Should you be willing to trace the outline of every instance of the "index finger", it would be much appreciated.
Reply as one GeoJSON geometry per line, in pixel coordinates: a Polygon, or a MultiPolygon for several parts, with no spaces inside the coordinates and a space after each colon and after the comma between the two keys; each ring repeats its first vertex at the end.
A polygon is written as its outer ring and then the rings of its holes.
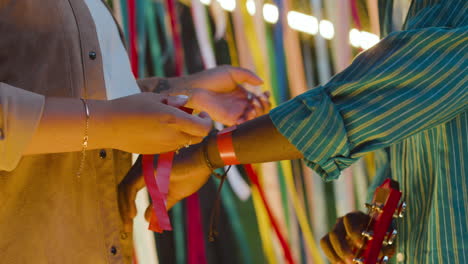
{"type": "Polygon", "coordinates": [[[340,258],[335,251],[330,240],[329,235],[328,233],[327,235],[323,237],[320,241],[320,244],[323,251],[326,256],[330,261],[332,263],[342,263],[340,258]]]}
{"type": "Polygon", "coordinates": [[[212,120],[207,113],[198,116],[189,114],[179,109],[174,108],[171,112],[172,116],[167,122],[169,126],[173,127],[180,131],[193,136],[198,137],[202,137],[206,136],[209,132],[211,128],[212,124],[212,120]]]}
{"type": "Polygon", "coordinates": [[[362,247],[364,240],[363,241],[363,236],[361,234],[364,230],[367,225],[369,221],[369,216],[361,212],[351,212],[353,213],[349,213],[344,217],[344,221],[343,221],[346,232],[349,237],[353,243],[357,248],[362,247]]]}

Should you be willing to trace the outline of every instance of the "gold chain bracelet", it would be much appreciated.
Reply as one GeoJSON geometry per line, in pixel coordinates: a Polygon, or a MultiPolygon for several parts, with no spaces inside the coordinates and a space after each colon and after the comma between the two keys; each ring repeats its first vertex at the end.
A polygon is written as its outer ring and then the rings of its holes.
{"type": "Polygon", "coordinates": [[[85,99],[81,98],[81,100],[83,103],[85,111],[85,118],[86,116],[85,125],[85,131],[83,139],[82,148],[81,159],[79,167],[77,174],[78,177],[80,177],[82,173],[84,166],[86,156],[86,152],[88,145],[88,133],[89,125],[90,113],[89,108],[85,99]]]}

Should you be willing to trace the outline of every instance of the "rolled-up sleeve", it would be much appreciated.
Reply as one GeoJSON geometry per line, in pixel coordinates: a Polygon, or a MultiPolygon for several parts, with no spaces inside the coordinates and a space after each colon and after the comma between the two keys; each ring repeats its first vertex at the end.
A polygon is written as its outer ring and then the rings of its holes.
{"type": "Polygon", "coordinates": [[[302,152],[308,165],[318,172],[322,177],[328,180],[337,178],[342,170],[349,166],[365,153],[391,145],[417,133],[448,121],[457,115],[467,110],[468,61],[466,57],[468,53],[468,27],[460,28],[430,28],[404,31],[393,33],[372,48],[360,54],[347,69],[333,77],[329,83],[311,90],[279,106],[271,111],[270,116],[277,129],[302,152]]]}
{"type": "Polygon", "coordinates": [[[29,143],[33,136],[42,116],[43,109],[45,100],[44,96],[21,89],[0,82],[0,166],[0,170],[5,171],[11,171],[16,167],[29,143]]]}

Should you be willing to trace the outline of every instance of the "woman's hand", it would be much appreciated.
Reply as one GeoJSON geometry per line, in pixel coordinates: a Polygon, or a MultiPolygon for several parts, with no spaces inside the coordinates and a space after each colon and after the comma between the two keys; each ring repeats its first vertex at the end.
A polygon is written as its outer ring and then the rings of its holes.
{"type": "Polygon", "coordinates": [[[197,116],[188,114],[177,108],[187,103],[187,97],[181,96],[169,96],[152,93],[143,93],[116,99],[109,102],[110,104],[109,116],[111,117],[111,130],[107,137],[112,140],[111,147],[129,152],[144,154],[150,154],[161,153],[175,150],[183,146],[200,142],[203,138],[210,130],[212,122],[208,114],[202,112],[197,116]]]}
{"type": "Polygon", "coordinates": [[[257,94],[249,91],[241,85],[246,84],[256,86],[260,85],[264,82],[253,73],[246,69],[229,66],[221,66],[212,69],[184,77],[168,79],[168,83],[170,94],[185,94],[191,96],[187,106],[196,109],[208,112],[213,119],[224,124],[229,126],[242,123],[243,122],[268,113],[271,107],[269,100],[269,92],[257,94]]]}
{"type": "Polygon", "coordinates": [[[88,149],[112,148],[134,153],[153,154],[172,151],[185,145],[200,142],[209,131],[213,123],[208,114],[202,112],[197,116],[187,114],[177,108],[187,103],[187,97],[161,95],[153,93],[142,93],[109,101],[87,99],[86,104],[90,113],[88,123],[86,119],[85,108],[81,99],[71,98],[47,97],[41,119],[33,136],[23,155],[81,151],[83,147],[83,135],[88,137],[88,149]]]}

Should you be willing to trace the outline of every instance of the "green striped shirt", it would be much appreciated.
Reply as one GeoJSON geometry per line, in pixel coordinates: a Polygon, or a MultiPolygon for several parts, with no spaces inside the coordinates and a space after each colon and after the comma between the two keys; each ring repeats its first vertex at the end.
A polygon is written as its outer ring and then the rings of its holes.
{"type": "MultiPolygon", "coordinates": [[[[342,171],[368,152],[385,149],[388,154],[391,176],[399,181],[408,209],[405,218],[399,220],[397,249],[404,257],[404,263],[468,263],[468,171],[468,115],[467,111],[468,27],[468,0],[414,0],[411,5],[402,31],[392,32],[374,47],[358,55],[350,66],[326,83],[288,101],[271,111],[270,115],[276,127],[285,136],[303,153],[305,162],[326,180],[336,179],[342,171]]],[[[385,22],[382,32],[388,32],[391,13],[381,12],[381,17],[385,22]]],[[[389,1],[380,1],[387,5],[389,1]]]]}

